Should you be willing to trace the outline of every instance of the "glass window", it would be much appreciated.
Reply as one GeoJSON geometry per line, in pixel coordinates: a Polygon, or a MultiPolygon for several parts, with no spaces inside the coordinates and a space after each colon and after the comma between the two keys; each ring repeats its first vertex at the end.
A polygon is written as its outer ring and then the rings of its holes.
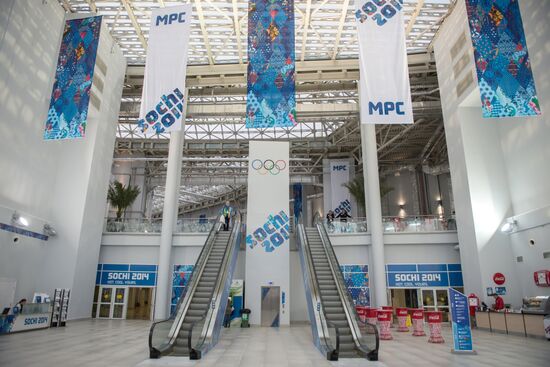
{"type": "Polygon", "coordinates": [[[448,295],[448,291],[446,290],[436,290],[437,304],[438,307],[446,306],[448,307],[449,306],[448,295]]]}
{"type": "Polygon", "coordinates": [[[101,302],[105,303],[109,303],[111,302],[112,292],[112,288],[104,288],[102,289],[101,298],[101,302]]]}
{"type": "Polygon", "coordinates": [[[97,303],[93,303],[92,310],[92,318],[96,318],[97,308],[97,303]]]}
{"type": "Polygon", "coordinates": [[[110,303],[108,304],[101,304],[100,307],[99,313],[99,317],[104,318],[109,318],[110,316],[110,307],[111,307],[110,303]]]}
{"type": "Polygon", "coordinates": [[[96,285],[95,287],[94,294],[93,302],[97,302],[98,301],[99,289],[100,287],[96,285]]]}
{"type": "Polygon", "coordinates": [[[117,288],[116,291],[115,299],[115,303],[124,303],[124,297],[125,289],[123,288],[117,288]]]}
{"type": "Polygon", "coordinates": [[[433,292],[433,290],[422,290],[422,294],[423,304],[424,307],[431,307],[435,306],[435,302],[433,292]]]}

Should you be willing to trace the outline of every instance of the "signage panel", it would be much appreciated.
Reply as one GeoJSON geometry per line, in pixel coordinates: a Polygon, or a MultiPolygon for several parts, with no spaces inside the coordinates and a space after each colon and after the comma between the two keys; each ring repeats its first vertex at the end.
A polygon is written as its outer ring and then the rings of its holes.
{"type": "Polygon", "coordinates": [[[451,311],[453,338],[453,352],[473,352],[473,344],[470,323],[468,298],[463,294],[449,287],[449,294],[451,311]]]}
{"type": "Polygon", "coordinates": [[[438,287],[463,287],[463,282],[460,264],[388,264],[386,267],[388,287],[399,288],[415,288],[438,287]]]}
{"type": "Polygon", "coordinates": [[[147,287],[152,287],[156,285],[157,267],[156,265],[145,265],[123,264],[99,264],[96,279],[96,284],[101,285],[126,286],[147,287]]]}

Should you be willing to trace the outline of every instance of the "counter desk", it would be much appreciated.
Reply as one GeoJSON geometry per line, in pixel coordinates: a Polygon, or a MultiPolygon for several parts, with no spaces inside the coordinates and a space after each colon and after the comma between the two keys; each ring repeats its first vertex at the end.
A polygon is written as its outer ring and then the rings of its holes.
{"type": "Polygon", "coordinates": [[[476,324],[478,329],[484,330],[488,330],[492,332],[543,338],[545,337],[544,322],[544,314],[516,311],[497,312],[493,311],[478,311],[476,314],[476,324]]]}
{"type": "Polygon", "coordinates": [[[22,312],[16,315],[4,315],[0,316],[0,334],[4,334],[23,331],[46,328],[50,327],[51,307],[51,303],[41,303],[31,304],[33,303],[24,305],[22,312]]]}

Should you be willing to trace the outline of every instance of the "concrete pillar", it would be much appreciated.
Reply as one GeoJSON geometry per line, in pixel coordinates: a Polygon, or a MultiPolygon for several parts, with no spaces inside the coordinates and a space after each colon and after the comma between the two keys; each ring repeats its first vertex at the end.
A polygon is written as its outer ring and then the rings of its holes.
{"type": "Polygon", "coordinates": [[[386,280],[382,217],[379,177],[375,125],[371,124],[361,124],[361,139],[363,166],[363,171],[365,187],[366,211],[369,231],[372,239],[372,258],[370,262],[371,266],[369,270],[371,283],[371,289],[375,290],[371,294],[371,306],[382,306],[387,305],[386,280]]]}
{"type": "Polygon", "coordinates": [[[167,318],[169,305],[171,277],[172,272],[170,268],[173,232],[177,217],[179,193],[179,184],[181,176],[181,167],[184,130],[171,133],[170,139],[164,201],[159,256],[157,287],[155,307],[155,320],[167,318]]]}

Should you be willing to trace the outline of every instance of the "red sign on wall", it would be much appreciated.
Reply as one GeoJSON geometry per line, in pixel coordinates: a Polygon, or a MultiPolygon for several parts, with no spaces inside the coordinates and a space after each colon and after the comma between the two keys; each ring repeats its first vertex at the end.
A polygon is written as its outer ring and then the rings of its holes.
{"type": "Polygon", "coordinates": [[[498,285],[503,285],[505,282],[505,276],[501,273],[495,273],[493,276],[493,281],[498,285]]]}

